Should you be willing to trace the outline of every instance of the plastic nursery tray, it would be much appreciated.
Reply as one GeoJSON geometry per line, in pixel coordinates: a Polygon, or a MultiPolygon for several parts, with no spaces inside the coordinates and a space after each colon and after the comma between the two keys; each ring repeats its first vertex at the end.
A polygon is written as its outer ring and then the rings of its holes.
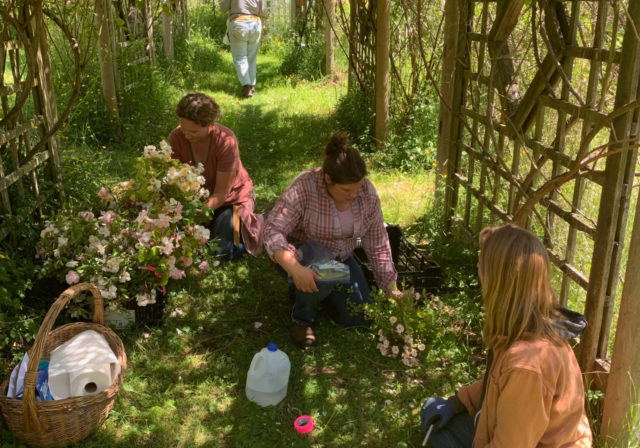
{"type": "Polygon", "coordinates": [[[162,324],[164,319],[164,313],[166,306],[166,298],[159,294],[156,297],[156,303],[143,306],[138,306],[135,301],[129,302],[123,305],[127,309],[133,309],[135,313],[135,322],[138,324],[150,326],[158,326],[162,324]]]}
{"type": "MultiPolygon", "coordinates": [[[[442,285],[441,267],[436,262],[428,260],[426,250],[415,246],[405,238],[400,227],[388,225],[387,228],[393,259],[398,275],[397,283],[403,290],[412,287],[418,292],[433,293],[438,293],[442,285]]],[[[367,280],[371,286],[375,285],[375,280],[367,256],[359,243],[354,252],[354,256],[360,265],[367,280]]]]}

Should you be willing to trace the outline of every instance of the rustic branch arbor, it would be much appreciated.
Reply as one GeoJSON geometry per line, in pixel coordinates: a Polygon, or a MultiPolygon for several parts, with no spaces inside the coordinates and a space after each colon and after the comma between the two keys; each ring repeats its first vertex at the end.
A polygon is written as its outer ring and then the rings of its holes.
{"type": "MultiPolygon", "coordinates": [[[[543,237],[559,283],[561,305],[583,306],[589,325],[576,350],[582,367],[589,377],[607,370],[607,350],[625,242],[625,232],[637,163],[640,62],[640,2],[580,1],[523,1],[447,0],[445,29],[458,31],[447,35],[443,63],[438,162],[444,182],[444,201],[446,225],[475,234],[490,222],[513,221],[528,227],[543,237]]],[[[625,342],[616,341],[608,387],[605,374],[594,377],[606,391],[603,436],[616,435],[622,442],[629,427],[624,419],[638,399],[636,389],[640,382],[637,350],[640,338],[628,330],[629,321],[637,322],[639,314],[638,246],[629,249],[626,280],[620,306],[619,335],[625,342]]],[[[630,243],[638,245],[639,230],[636,224],[630,243]]]]}
{"type": "MultiPolygon", "coordinates": [[[[437,174],[447,226],[474,236],[488,223],[515,221],[542,236],[553,264],[561,305],[570,305],[585,313],[590,324],[576,351],[589,383],[606,391],[601,438],[612,436],[623,444],[633,426],[627,419],[639,401],[640,378],[639,332],[633,331],[640,323],[640,253],[640,217],[636,218],[632,236],[625,238],[634,178],[640,174],[637,163],[638,125],[640,118],[640,2],[601,0],[540,0],[526,3],[522,0],[447,0],[440,12],[444,18],[443,52],[440,77],[426,75],[439,92],[440,104],[437,174]],[[619,307],[620,318],[610,368],[608,354],[618,284],[626,258],[626,275],[619,307]]],[[[388,17],[382,17],[387,1],[350,0],[350,89],[359,88],[376,98],[376,138],[379,143],[385,139],[387,110],[385,106],[387,65],[384,49],[389,48],[388,17]]],[[[416,0],[401,6],[406,10],[420,11],[435,2],[416,0]]],[[[407,91],[392,85],[393,104],[402,100],[407,91]]],[[[423,30],[419,16],[414,30],[419,36],[423,30]]],[[[397,68],[392,44],[391,69],[397,68]]],[[[432,67],[422,53],[423,67],[432,67]]],[[[391,37],[400,26],[392,25],[391,37]]]]}
{"type": "MultiPolygon", "coordinates": [[[[48,166],[48,178],[53,181],[59,200],[63,198],[61,186],[61,161],[58,142],[55,134],[61,124],[58,114],[51,79],[51,65],[44,21],[42,3],[8,2],[0,6],[0,66],[3,74],[0,78],[0,97],[2,112],[0,119],[0,198],[3,212],[10,215],[15,204],[23,201],[27,196],[33,198],[32,204],[39,205],[42,166],[48,166]]],[[[4,239],[11,229],[0,224],[0,240],[4,239]]],[[[63,117],[69,112],[65,110],[63,117]]]]}

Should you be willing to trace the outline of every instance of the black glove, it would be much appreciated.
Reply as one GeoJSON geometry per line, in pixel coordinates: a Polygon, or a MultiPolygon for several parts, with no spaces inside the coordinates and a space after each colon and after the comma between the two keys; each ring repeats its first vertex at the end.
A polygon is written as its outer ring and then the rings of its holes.
{"type": "Polygon", "coordinates": [[[431,397],[424,403],[421,409],[421,421],[423,430],[426,432],[430,425],[434,425],[436,429],[441,429],[457,414],[466,409],[455,395],[446,399],[439,397],[431,397]]]}

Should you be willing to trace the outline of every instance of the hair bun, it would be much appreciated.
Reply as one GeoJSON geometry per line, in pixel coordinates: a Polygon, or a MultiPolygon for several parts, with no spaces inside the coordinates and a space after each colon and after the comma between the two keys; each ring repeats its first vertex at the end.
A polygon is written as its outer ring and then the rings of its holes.
{"type": "Polygon", "coordinates": [[[349,139],[346,133],[342,132],[335,132],[330,138],[327,144],[325,149],[326,155],[338,154],[342,152],[348,152],[351,148],[351,144],[349,139]]]}

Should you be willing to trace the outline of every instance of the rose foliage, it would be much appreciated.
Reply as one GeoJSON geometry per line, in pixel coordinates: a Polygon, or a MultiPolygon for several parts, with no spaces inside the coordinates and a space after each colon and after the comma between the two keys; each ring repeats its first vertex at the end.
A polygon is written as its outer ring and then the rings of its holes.
{"type": "Polygon", "coordinates": [[[84,210],[63,209],[54,217],[46,222],[37,246],[37,257],[43,261],[47,274],[63,279],[70,285],[80,282],[90,282],[98,286],[107,305],[113,309],[126,302],[136,301],[139,306],[155,303],[157,294],[166,294],[166,285],[171,280],[184,278],[189,270],[203,269],[208,263],[200,263],[202,248],[209,239],[209,230],[201,224],[211,219],[210,209],[201,202],[210,195],[203,185],[202,166],[193,167],[171,158],[171,147],[163,140],[159,149],[154,146],[146,146],[142,156],[136,161],[136,174],[134,179],[121,182],[110,189],[101,187],[94,206],[84,210]]]}
{"type": "Polygon", "coordinates": [[[389,298],[382,294],[374,294],[372,302],[364,305],[364,313],[372,322],[372,327],[375,331],[376,347],[382,356],[398,359],[407,367],[415,367],[418,363],[422,354],[426,352],[435,338],[438,327],[435,323],[438,310],[442,307],[442,302],[436,299],[423,299],[420,294],[411,289],[404,292],[401,297],[389,298]]]}

